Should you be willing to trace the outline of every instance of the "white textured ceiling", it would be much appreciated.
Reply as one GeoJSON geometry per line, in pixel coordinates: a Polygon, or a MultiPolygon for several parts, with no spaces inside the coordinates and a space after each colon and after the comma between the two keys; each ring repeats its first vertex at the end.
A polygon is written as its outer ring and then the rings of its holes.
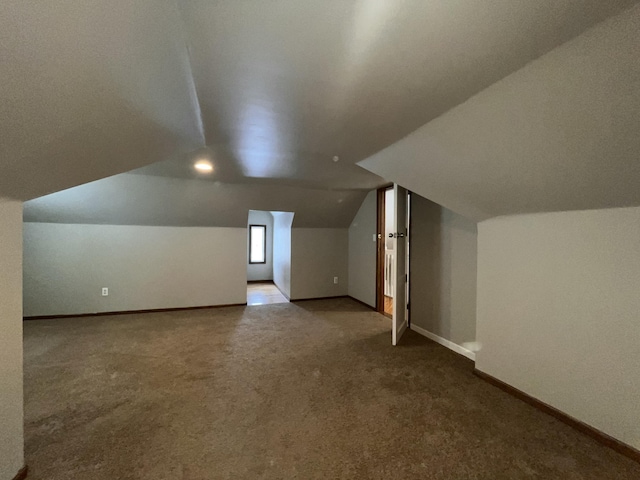
{"type": "Polygon", "coordinates": [[[365,167],[469,218],[482,220],[495,216],[525,213],[640,206],[640,4],[603,22],[509,76],[361,163],[365,167]]]}
{"type": "MultiPolygon", "coordinates": [[[[258,181],[336,188],[373,188],[384,182],[354,165],[529,62],[633,2],[590,0],[345,0],[226,1],[194,0],[180,3],[190,47],[190,55],[210,158],[219,165],[216,180],[235,182],[258,181]],[[331,162],[335,154],[341,159],[337,165],[331,162]]],[[[140,173],[191,177],[192,155],[143,168],[140,173]]]]}
{"type": "Polygon", "coordinates": [[[24,208],[24,221],[32,222],[144,225],[246,227],[249,210],[291,211],[295,213],[292,226],[302,228],[348,228],[367,192],[363,190],[312,189],[293,186],[271,185],[230,184],[188,179],[126,174],[124,173],[26,202],[24,208]]]}
{"type": "Polygon", "coordinates": [[[0,196],[28,199],[148,164],[202,146],[204,141],[184,34],[178,9],[173,1],[147,0],[119,0],[43,1],[3,0],[0,9],[0,196]]]}
{"type": "MultiPolygon", "coordinates": [[[[396,0],[238,0],[234,1],[114,0],[62,0],[47,3],[9,0],[0,4],[0,196],[29,199],[129,170],[144,175],[193,179],[192,159],[207,155],[216,167],[211,182],[257,185],[264,204],[272,203],[275,185],[326,191],[350,189],[365,190],[380,185],[384,179],[355,165],[591,26],[635,3],[631,0],[396,0]]],[[[325,215],[338,217],[341,207],[325,201],[325,215]]],[[[192,204],[182,212],[187,219],[197,209],[217,207],[192,204]]],[[[147,191],[151,199],[162,197],[161,188],[147,191]]],[[[148,213],[158,220],[162,211],[148,213]]],[[[291,209],[299,204],[292,194],[291,209]]]]}

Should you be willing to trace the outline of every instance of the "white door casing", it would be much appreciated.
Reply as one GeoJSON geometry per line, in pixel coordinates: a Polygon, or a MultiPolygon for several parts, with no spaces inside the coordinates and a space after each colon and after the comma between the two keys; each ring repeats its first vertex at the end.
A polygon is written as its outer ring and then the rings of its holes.
{"type": "Polygon", "coordinates": [[[395,295],[393,303],[393,312],[392,345],[397,345],[401,337],[407,328],[408,323],[406,293],[407,270],[406,261],[407,237],[408,230],[407,227],[408,220],[407,215],[407,190],[399,185],[394,184],[395,220],[394,218],[395,272],[395,295]]]}

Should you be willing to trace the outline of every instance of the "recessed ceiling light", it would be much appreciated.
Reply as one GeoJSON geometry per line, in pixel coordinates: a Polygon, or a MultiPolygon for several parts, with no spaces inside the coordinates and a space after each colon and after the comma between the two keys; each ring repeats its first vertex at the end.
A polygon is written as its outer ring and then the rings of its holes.
{"type": "Polygon", "coordinates": [[[333,158],[333,162],[337,162],[339,161],[339,157],[338,156],[334,156],[333,158]]]}
{"type": "Polygon", "coordinates": [[[194,165],[194,167],[198,172],[203,173],[211,173],[213,170],[213,166],[210,161],[206,160],[198,160],[194,165]]]}

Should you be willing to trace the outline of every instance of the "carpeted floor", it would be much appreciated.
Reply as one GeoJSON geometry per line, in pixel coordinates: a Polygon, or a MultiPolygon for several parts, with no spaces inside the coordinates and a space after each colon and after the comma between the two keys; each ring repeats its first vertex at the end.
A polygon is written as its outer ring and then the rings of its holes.
{"type": "Polygon", "coordinates": [[[391,347],[390,320],[346,299],[137,315],[25,322],[25,376],[26,458],[32,480],[61,480],[346,479],[640,479],[639,465],[473,376],[472,362],[410,331],[400,347],[391,347]]]}

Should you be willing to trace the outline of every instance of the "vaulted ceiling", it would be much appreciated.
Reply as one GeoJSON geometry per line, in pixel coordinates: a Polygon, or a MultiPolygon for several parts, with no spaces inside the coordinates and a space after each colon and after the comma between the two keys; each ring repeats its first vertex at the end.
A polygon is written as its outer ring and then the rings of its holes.
{"type": "Polygon", "coordinates": [[[237,184],[145,175],[134,175],[125,173],[32,200],[25,204],[24,220],[34,222],[142,225],[246,227],[249,210],[261,210],[294,212],[293,226],[299,228],[345,228],[349,226],[367,193],[357,189],[313,189],[284,185],[263,185],[259,186],[243,183],[237,184]]]}
{"type": "MultiPolygon", "coordinates": [[[[206,188],[250,184],[260,201],[290,205],[279,210],[302,209],[306,200],[298,191],[307,188],[328,219],[348,207],[336,200],[336,191],[363,191],[383,184],[384,178],[355,165],[595,24],[637,3],[631,0],[496,0],[481,2],[474,0],[274,0],[201,1],[155,0],[62,0],[58,2],[30,2],[7,0],[0,7],[0,172],[0,195],[26,200],[127,171],[146,177],[166,177],[207,183],[206,188]],[[203,156],[213,161],[213,175],[196,179],[192,161],[203,156]]],[[[184,217],[208,218],[206,212],[196,213],[192,210],[218,208],[214,202],[184,204],[184,217]]],[[[141,179],[150,200],[164,195],[162,184],[141,179]]],[[[149,218],[160,219],[160,212],[149,212],[149,218]]],[[[107,221],[118,222],[117,212],[107,221]]]]}
{"type": "Polygon", "coordinates": [[[132,169],[201,147],[204,139],[184,32],[176,4],[172,2],[116,0],[107,2],[96,0],[41,2],[6,0],[0,4],[0,166],[0,195],[25,200],[132,169]]]}
{"type": "Polygon", "coordinates": [[[640,21],[640,4],[598,25],[500,81],[361,163],[363,167],[386,177],[450,209],[477,221],[496,216],[527,213],[640,206],[640,21]]]}

